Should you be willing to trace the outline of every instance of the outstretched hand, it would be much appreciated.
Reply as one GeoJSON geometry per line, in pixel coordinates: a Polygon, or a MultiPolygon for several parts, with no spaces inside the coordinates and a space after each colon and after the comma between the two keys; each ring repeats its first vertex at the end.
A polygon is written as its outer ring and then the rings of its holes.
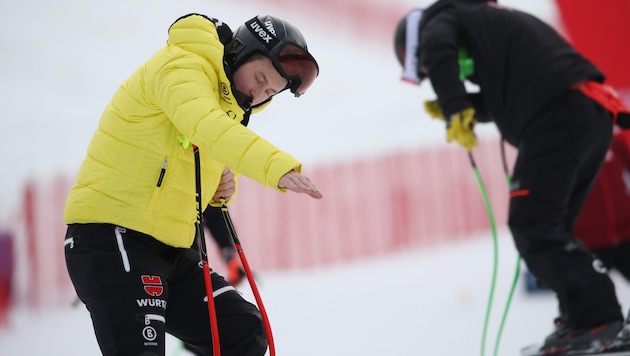
{"type": "Polygon", "coordinates": [[[285,188],[291,191],[298,193],[305,193],[313,198],[317,199],[321,199],[323,196],[316,186],[312,183],[308,177],[297,172],[293,170],[291,170],[280,178],[278,185],[281,188],[285,188]]]}

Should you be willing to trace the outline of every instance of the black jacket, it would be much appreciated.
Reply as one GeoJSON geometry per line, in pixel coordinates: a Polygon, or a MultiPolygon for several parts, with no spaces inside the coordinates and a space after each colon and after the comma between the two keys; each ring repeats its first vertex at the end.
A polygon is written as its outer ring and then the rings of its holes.
{"type": "Polygon", "coordinates": [[[586,80],[604,81],[604,76],[597,68],[578,53],[551,27],[535,17],[519,11],[502,8],[498,5],[476,0],[439,0],[424,11],[420,26],[419,62],[428,69],[428,76],[438,97],[438,101],[446,117],[474,105],[468,97],[463,83],[459,78],[458,54],[460,47],[465,48],[474,61],[474,74],[467,79],[479,86],[481,99],[505,140],[516,146],[521,132],[530,120],[535,120],[535,114],[546,103],[567,89],[571,84],[586,80]]]}

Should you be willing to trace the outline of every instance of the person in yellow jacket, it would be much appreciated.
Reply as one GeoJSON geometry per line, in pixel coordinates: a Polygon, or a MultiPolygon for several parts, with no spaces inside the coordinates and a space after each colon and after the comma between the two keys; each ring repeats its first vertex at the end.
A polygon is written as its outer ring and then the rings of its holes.
{"type": "MultiPolygon", "coordinates": [[[[201,14],[189,14],[176,20],[169,28],[167,44],[136,70],[116,91],[101,117],[66,203],[63,219],[68,226],[64,244],[68,272],[79,297],[90,312],[97,340],[103,355],[165,355],[165,333],[170,333],[201,354],[213,354],[205,284],[194,242],[197,216],[194,146],[198,147],[201,175],[201,206],[218,205],[221,199],[231,202],[236,192],[237,176],[241,174],[281,192],[288,190],[320,199],[322,194],[307,176],[301,174],[301,164],[295,158],[279,149],[246,127],[251,113],[264,107],[280,92],[288,90],[297,97],[305,93],[319,73],[318,64],[308,50],[304,37],[297,28],[285,20],[270,15],[253,17],[233,32],[227,24],[201,14]]],[[[259,310],[240,296],[222,277],[213,272],[212,279],[222,355],[264,355],[268,346],[259,310]]]]}

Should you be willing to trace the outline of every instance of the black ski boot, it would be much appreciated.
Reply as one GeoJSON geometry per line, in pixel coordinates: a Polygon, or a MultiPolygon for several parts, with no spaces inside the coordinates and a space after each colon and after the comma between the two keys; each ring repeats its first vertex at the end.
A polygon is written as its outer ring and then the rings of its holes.
{"type": "Polygon", "coordinates": [[[600,353],[612,347],[614,342],[617,341],[617,336],[622,329],[623,321],[615,321],[591,328],[579,329],[575,330],[560,321],[560,325],[556,324],[556,330],[545,339],[545,343],[540,350],[540,354],[549,355],[577,354],[584,355],[600,353]]]}
{"type": "Polygon", "coordinates": [[[610,351],[630,351],[630,311],[623,327],[616,337],[612,344],[605,350],[610,351]]]}

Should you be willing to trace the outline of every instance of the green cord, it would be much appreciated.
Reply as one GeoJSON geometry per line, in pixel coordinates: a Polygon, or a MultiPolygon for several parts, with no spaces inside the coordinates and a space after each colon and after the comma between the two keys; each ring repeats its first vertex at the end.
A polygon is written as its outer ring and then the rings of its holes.
{"type": "MultiPolygon", "coordinates": [[[[493,259],[493,269],[491,285],[484,324],[482,337],[481,356],[485,356],[485,346],[489,321],[495,289],[498,263],[498,243],[495,220],[485,187],[482,180],[471,153],[469,153],[469,158],[480,190],[487,210],[491,226],[493,237],[494,258],[493,259]]],[[[519,254],[517,258],[514,276],[503,313],[495,342],[493,356],[497,355],[502,334],[509,310],[520,274],[521,257],[519,254]]],[[[511,184],[511,178],[505,166],[504,168],[506,171],[506,180],[509,187],[511,184]]],[[[504,166],[505,164],[505,156],[504,158],[504,166]]]]}
{"type": "MultiPolygon", "coordinates": [[[[520,276],[521,257],[519,253],[516,262],[515,271],[509,295],[505,307],[501,321],[500,326],[498,331],[493,355],[496,356],[498,352],[500,341],[511,303],[513,299],[514,292],[516,288],[516,285],[520,276]]],[[[511,178],[505,167],[504,168],[506,171],[505,175],[508,186],[511,186],[511,178]]],[[[505,164],[505,157],[504,162],[505,164]]]]}
{"type": "Polygon", "coordinates": [[[493,355],[496,356],[498,352],[499,344],[501,339],[502,333],[510,306],[517,283],[520,276],[520,268],[521,260],[520,255],[517,258],[517,264],[516,262],[515,272],[510,291],[507,302],[506,303],[501,322],[497,336],[493,355]]]}
{"type": "Polygon", "coordinates": [[[498,261],[498,242],[495,223],[491,205],[485,188],[480,175],[479,171],[474,163],[471,152],[469,154],[478,186],[482,195],[490,221],[493,237],[493,247],[494,251],[493,262],[493,268],[491,284],[487,306],[482,336],[481,352],[481,356],[485,356],[485,347],[488,327],[494,295],[496,282],[498,261]]]}

